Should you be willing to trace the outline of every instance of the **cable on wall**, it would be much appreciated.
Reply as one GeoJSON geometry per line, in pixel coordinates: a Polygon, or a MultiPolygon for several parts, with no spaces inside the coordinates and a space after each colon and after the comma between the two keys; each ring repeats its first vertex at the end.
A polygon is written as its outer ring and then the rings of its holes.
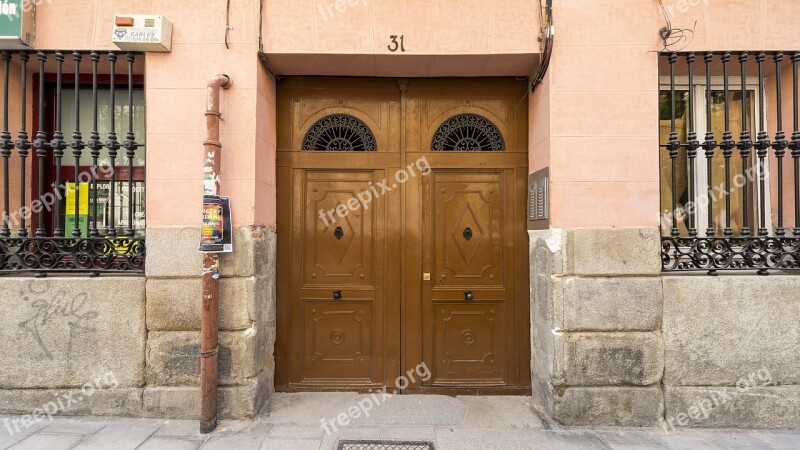
{"type": "Polygon", "coordinates": [[[540,37],[541,43],[541,50],[540,63],[537,71],[531,83],[531,92],[534,92],[537,86],[541,84],[547,71],[552,56],[554,35],[554,28],[552,10],[552,0],[546,0],[544,5],[542,5],[542,0],[539,0],[541,10],[540,19],[541,34],[540,37]]]}
{"type": "Polygon", "coordinates": [[[224,40],[226,48],[227,49],[229,49],[228,39],[228,35],[229,31],[233,28],[230,25],[230,0],[227,0],[226,13],[225,37],[224,40]]]}
{"type": "Polygon", "coordinates": [[[679,28],[673,28],[671,21],[662,0],[657,0],[659,5],[660,10],[665,22],[665,26],[659,29],[659,35],[662,39],[663,47],[661,51],[665,51],[669,50],[674,51],[679,51],[689,46],[689,45],[693,39],[695,30],[697,25],[697,20],[691,29],[687,28],[683,29],[679,28]],[[686,44],[679,48],[670,48],[681,44],[686,44]]]}
{"type": "Polygon", "coordinates": [[[264,0],[259,0],[259,27],[258,34],[259,32],[258,39],[259,49],[259,53],[263,53],[263,20],[264,0]]]}

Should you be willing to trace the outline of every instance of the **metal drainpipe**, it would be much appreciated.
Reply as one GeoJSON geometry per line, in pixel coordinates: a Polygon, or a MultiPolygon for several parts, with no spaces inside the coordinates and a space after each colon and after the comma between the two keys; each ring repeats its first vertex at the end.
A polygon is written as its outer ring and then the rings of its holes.
{"type": "MultiPolygon", "coordinates": [[[[201,396],[200,429],[201,433],[211,433],[217,426],[218,345],[219,303],[219,255],[215,253],[203,253],[201,326],[200,349],[200,380],[201,396]]],[[[227,75],[219,74],[210,79],[207,86],[206,122],[207,130],[207,138],[204,142],[204,195],[219,195],[220,191],[219,174],[222,144],[218,141],[221,116],[219,104],[220,88],[228,89],[232,83],[227,75]]]]}

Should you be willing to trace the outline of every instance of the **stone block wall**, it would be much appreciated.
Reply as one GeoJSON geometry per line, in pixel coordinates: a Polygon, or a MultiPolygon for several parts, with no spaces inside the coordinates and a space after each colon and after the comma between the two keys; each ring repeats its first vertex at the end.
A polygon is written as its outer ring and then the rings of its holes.
{"type": "MultiPolygon", "coordinates": [[[[202,255],[196,251],[199,240],[199,228],[157,228],[148,230],[148,250],[154,241],[153,251],[149,250],[147,264],[147,327],[148,331],[145,378],[146,384],[143,394],[143,415],[195,419],[199,410],[199,332],[200,328],[202,255]]],[[[237,229],[233,239],[235,252],[221,257],[219,375],[221,416],[232,418],[251,417],[258,412],[273,390],[275,325],[275,263],[276,239],[274,230],[262,227],[242,227],[237,229]]]]}
{"type": "Polygon", "coordinates": [[[660,385],[664,369],[663,339],[661,333],[662,298],[661,294],[658,235],[656,229],[552,229],[547,231],[531,231],[531,255],[533,360],[532,364],[534,397],[555,421],[570,425],[606,425],[643,426],[656,424],[663,413],[663,397],[660,385]]]}
{"type": "Polygon", "coordinates": [[[665,419],[669,426],[783,428],[800,428],[800,276],[774,274],[767,276],[750,275],[690,276],[664,276],[664,331],[666,368],[664,378],[666,406],[665,419]]]}
{"type": "MultiPolygon", "coordinates": [[[[0,371],[0,413],[29,414],[53,401],[57,404],[56,414],[77,415],[107,415],[182,418],[197,418],[199,410],[199,340],[201,297],[201,255],[196,251],[199,240],[199,228],[148,228],[146,277],[103,275],[97,278],[52,275],[43,279],[28,277],[0,277],[0,299],[4,312],[0,317],[0,353],[4,358],[0,371]]],[[[259,411],[273,390],[275,325],[275,267],[276,237],[273,229],[261,227],[240,227],[234,237],[235,253],[223,255],[221,263],[219,379],[220,418],[250,418],[259,411]]]]}
{"type": "Polygon", "coordinates": [[[58,413],[81,414],[106,414],[136,416],[141,415],[142,389],[145,383],[145,350],[147,335],[145,324],[145,278],[104,276],[98,278],[53,276],[47,278],[17,277],[0,277],[0,304],[4,305],[0,319],[0,354],[3,360],[0,366],[0,413],[29,414],[53,401],[58,413]]]}
{"type": "Polygon", "coordinates": [[[661,274],[659,230],[654,229],[554,229],[530,232],[532,321],[532,368],[534,400],[556,421],[566,425],[662,426],[667,429],[684,426],[725,427],[800,428],[800,277],[787,275],[760,276],[734,273],[711,277],[704,274],[661,274]]]}

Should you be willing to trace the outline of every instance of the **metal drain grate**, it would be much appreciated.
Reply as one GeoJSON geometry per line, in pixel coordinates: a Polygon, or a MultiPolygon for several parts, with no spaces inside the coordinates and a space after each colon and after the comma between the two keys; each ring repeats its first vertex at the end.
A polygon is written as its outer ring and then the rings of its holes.
{"type": "Polygon", "coordinates": [[[377,440],[343,440],[338,442],[337,450],[434,450],[434,446],[432,442],[416,441],[399,441],[377,440]]]}

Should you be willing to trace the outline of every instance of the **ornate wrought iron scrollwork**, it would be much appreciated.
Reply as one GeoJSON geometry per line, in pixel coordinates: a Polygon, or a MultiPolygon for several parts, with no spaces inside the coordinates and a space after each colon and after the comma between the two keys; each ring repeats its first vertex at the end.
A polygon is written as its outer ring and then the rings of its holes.
{"type": "Polygon", "coordinates": [[[144,271],[145,257],[145,237],[94,238],[50,237],[4,237],[0,239],[0,272],[51,272],[74,271],[99,272],[129,272],[140,273],[144,271]]]}
{"type": "Polygon", "coordinates": [[[377,143],[373,133],[365,123],[356,117],[344,114],[334,114],[322,118],[312,125],[305,136],[302,145],[302,150],[309,151],[376,151],[377,143]]]}
{"type": "Polygon", "coordinates": [[[674,271],[697,271],[742,270],[752,269],[762,272],[770,270],[800,271],[800,238],[774,237],[756,237],[682,238],[662,237],[662,267],[665,272],[674,271]]]}
{"type": "Polygon", "coordinates": [[[479,115],[467,113],[454,116],[442,123],[434,134],[430,148],[435,151],[505,151],[505,143],[502,134],[496,125],[488,119],[479,115]]]}

